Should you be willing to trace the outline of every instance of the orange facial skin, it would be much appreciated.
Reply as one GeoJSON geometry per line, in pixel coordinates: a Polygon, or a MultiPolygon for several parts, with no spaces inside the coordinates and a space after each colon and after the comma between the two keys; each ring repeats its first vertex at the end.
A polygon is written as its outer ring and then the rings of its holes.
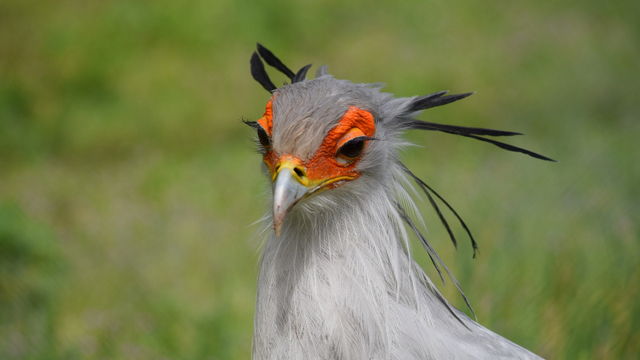
{"type": "Polygon", "coordinates": [[[262,118],[257,121],[259,124],[266,132],[271,138],[272,134],[272,130],[273,124],[272,119],[273,113],[272,108],[272,104],[273,96],[268,102],[266,106],[265,113],[264,113],[262,118]]]}
{"type": "MultiPolygon", "coordinates": [[[[351,106],[335,127],[331,129],[316,152],[310,159],[303,161],[290,154],[276,154],[272,148],[266,148],[264,160],[270,170],[273,181],[281,167],[297,168],[295,175],[299,182],[315,191],[335,188],[350,180],[357,179],[360,175],[355,169],[360,156],[350,159],[337,155],[338,149],[348,141],[357,137],[364,136],[372,138],[375,132],[374,118],[370,112],[351,106]]],[[[270,137],[272,132],[272,104],[270,99],[264,115],[258,122],[270,137]]]]}

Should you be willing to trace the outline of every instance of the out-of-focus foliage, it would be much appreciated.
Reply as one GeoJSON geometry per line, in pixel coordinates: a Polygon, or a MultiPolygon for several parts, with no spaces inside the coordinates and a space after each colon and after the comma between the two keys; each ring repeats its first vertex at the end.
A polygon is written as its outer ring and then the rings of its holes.
{"type": "Polygon", "coordinates": [[[27,219],[17,207],[11,204],[0,204],[0,358],[12,358],[17,355],[35,358],[46,358],[46,354],[55,354],[56,349],[54,344],[56,296],[62,283],[62,261],[55,236],[45,227],[27,219]]]}
{"type": "MultiPolygon", "coordinates": [[[[81,1],[5,0],[0,3],[0,358],[12,359],[244,359],[250,354],[257,257],[253,223],[267,208],[263,194],[269,189],[259,170],[260,157],[251,150],[252,131],[239,121],[240,117],[258,118],[269,96],[250,76],[248,62],[257,40],[271,49],[291,67],[328,64],[331,74],[357,82],[387,82],[386,90],[401,96],[421,95],[444,89],[479,92],[463,102],[427,111],[421,118],[443,123],[521,131],[528,135],[508,141],[560,160],[553,165],[463,138],[433,133],[408,133],[408,139],[423,147],[407,149],[403,161],[449,200],[468,223],[480,244],[480,255],[473,261],[462,230],[456,229],[461,248],[455,253],[432,210],[423,209],[433,243],[457,276],[476,311],[480,323],[545,357],[557,359],[635,359],[640,351],[640,189],[640,100],[640,1],[498,1],[268,1],[81,1]]],[[[451,285],[442,290],[457,307],[464,305],[451,285]]],[[[415,254],[427,269],[428,261],[416,246],[415,254]]],[[[285,79],[271,71],[276,85],[285,79]]]]}

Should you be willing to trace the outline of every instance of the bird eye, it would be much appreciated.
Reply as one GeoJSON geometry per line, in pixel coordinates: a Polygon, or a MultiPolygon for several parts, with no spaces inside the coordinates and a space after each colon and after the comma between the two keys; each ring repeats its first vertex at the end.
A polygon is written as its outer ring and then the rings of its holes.
{"type": "Polygon", "coordinates": [[[347,160],[352,160],[357,157],[362,153],[365,143],[366,137],[358,137],[348,141],[339,148],[337,155],[347,160]]]}
{"type": "Polygon", "coordinates": [[[260,127],[257,130],[258,139],[261,145],[265,148],[266,148],[270,147],[271,143],[271,141],[268,135],[265,130],[260,127]]]}

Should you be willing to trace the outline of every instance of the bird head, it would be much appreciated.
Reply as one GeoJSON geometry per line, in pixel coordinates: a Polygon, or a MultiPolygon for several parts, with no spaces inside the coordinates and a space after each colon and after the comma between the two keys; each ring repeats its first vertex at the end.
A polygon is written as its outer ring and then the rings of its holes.
{"type": "Polygon", "coordinates": [[[364,177],[385,178],[384,165],[390,157],[390,147],[379,107],[373,100],[380,97],[377,90],[360,86],[347,81],[334,80],[331,76],[321,74],[317,79],[310,81],[301,81],[276,89],[266,106],[265,114],[255,125],[265,166],[273,185],[273,217],[275,233],[279,235],[282,224],[288,212],[298,203],[317,196],[328,196],[327,192],[339,189],[341,194],[358,189],[352,186],[364,177]],[[387,146],[380,146],[385,141],[387,146]]]}
{"type": "Polygon", "coordinates": [[[306,74],[311,65],[305,66],[295,74],[267,49],[258,44],[258,49],[251,58],[251,71],[255,80],[271,93],[263,116],[257,121],[246,122],[257,131],[258,145],[263,158],[265,171],[271,180],[273,193],[273,228],[278,236],[288,213],[299,204],[326,196],[366,196],[366,183],[371,182],[383,184],[390,179],[395,170],[405,171],[412,175],[398,160],[397,151],[403,144],[401,136],[404,131],[414,129],[441,131],[489,142],[508,150],[522,152],[541,159],[551,160],[532,152],[488,139],[482,136],[505,136],[519,134],[504,131],[439,124],[417,120],[413,118],[423,110],[442,105],[467,97],[472,93],[444,96],[447,92],[443,91],[428,95],[400,98],[380,91],[381,84],[356,84],[346,80],[338,80],[328,74],[325,67],[319,67],[315,79],[306,81],[306,74]],[[292,82],[279,88],[274,86],[266,72],[261,59],[287,76],[292,82]]]}

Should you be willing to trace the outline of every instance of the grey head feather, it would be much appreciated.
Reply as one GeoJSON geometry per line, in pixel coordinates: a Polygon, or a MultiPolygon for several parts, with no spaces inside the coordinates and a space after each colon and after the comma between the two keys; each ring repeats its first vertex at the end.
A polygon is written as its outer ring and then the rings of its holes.
{"type": "Polygon", "coordinates": [[[273,109],[273,142],[276,147],[277,152],[295,154],[303,159],[308,159],[313,155],[322,142],[327,133],[335,126],[347,110],[352,106],[371,112],[376,120],[380,120],[378,103],[370,101],[377,97],[386,97],[375,90],[344,80],[337,80],[328,76],[323,76],[319,78],[284,86],[276,90],[272,101],[273,109]]]}
{"type": "Polygon", "coordinates": [[[328,65],[324,65],[322,66],[321,66],[317,69],[315,77],[318,78],[325,76],[330,76],[328,73],[328,65]]]}

